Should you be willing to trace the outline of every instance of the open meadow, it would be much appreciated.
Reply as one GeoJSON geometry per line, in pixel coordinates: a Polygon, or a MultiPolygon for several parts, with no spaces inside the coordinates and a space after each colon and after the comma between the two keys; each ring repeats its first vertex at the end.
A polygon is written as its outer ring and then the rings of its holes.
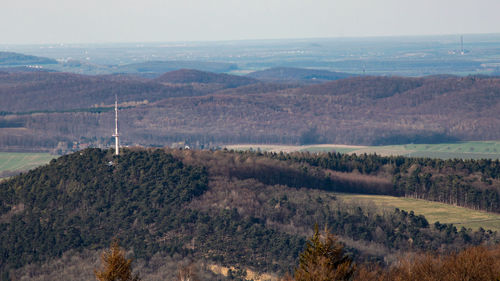
{"type": "Polygon", "coordinates": [[[374,205],[379,213],[386,211],[392,212],[395,207],[408,212],[413,211],[417,215],[424,215],[430,224],[438,221],[441,223],[453,223],[459,231],[461,227],[470,228],[476,231],[480,227],[494,231],[500,231],[500,214],[484,212],[437,202],[428,201],[419,199],[377,195],[352,194],[340,193],[336,193],[336,197],[347,203],[351,203],[357,205],[367,206],[374,205]]]}
{"type": "Polygon", "coordinates": [[[472,141],[468,142],[443,143],[435,144],[409,144],[399,145],[377,146],[360,146],[332,144],[308,145],[299,146],[283,145],[261,145],[257,144],[231,145],[226,146],[227,149],[242,150],[254,150],[278,152],[282,151],[287,152],[305,151],[312,152],[333,152],[362,154],[364,153],[371,154],[375,153],[384,156],[394,156],[398,155],[410,157],[424,157],[446,159],[460,158],[463,159],[500,159],[500,141],[472,141]]]}
{"type": "Polygon", "coordinates": [[[49,161],[55,158],[56,156],[46,153],[27,153],[5,152],[0,152],[0,177],[7,176],[12,173],[24,171],[49,163],[49,161]]]}

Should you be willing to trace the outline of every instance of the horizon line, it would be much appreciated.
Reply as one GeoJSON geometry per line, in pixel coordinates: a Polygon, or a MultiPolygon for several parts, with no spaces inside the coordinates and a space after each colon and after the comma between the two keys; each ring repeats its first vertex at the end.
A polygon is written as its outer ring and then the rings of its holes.
{"type": "Polygon", "coordinates": [[[95,42],[55,42],[33,43],[1,43],[0,46],[49,46],[58,45],[62,46],[66,45],[70,46],[75,45],[107,45],[122,44],[126,45],[133,44],[209,44],[237,42],[249,42],[266,41],[270,42],[275,41],[295,41],[318,40],[341,40],[345,39],[349,40],[370,39],[385,39],[408,38],[442,37],[459,36],[500,36],[500,32],[493,33],[452,33],[434,34],[388,35],[377,35],[355,36],[337,36],[315,37],[294,37],[272,38],[225,39],[205,40],[184,40],[162,41],[113,41],[105,42],[107,41],[95,42]]]}

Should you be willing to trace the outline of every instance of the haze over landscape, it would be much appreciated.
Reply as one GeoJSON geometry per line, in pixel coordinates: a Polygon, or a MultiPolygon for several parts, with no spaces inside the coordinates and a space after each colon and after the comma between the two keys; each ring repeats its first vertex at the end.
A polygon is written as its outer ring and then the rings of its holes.
{"type": "Polygon", "coordinates": [[[394,0],[314,1],[198,1],[119,1],[7,0],[0,10],[0,25],[4,27],[0,44],[0,280],[255,280],[288,281],[333,280],[500,280],[500,43],[500,2],[491,0],[465,1],[398,1],[394,0]]]}
{"type": "Polygon", "coordinates": [[[307,1],[293,0],[285,2],[276,0],[238,1],[227,0],[205,1],[198,0],[180,1],[147,0],[143,1],[93,0],[82,2],[57,0],[37,1],[32,0],[10,1],[5,2],[0,14],[0,25],[10,27],[4,30],[2,42],[10,44],[144,42],[201,41],[301,38],[430,35],[486,33],[498,33],[499,20],[496,13],[500,8],[500,2],[493,0],[478,0],[473,2],[462,0],[419,1],[383,0],[379,1],[363,0],[342,0],[338,1],[318,0],[307,1]]]}

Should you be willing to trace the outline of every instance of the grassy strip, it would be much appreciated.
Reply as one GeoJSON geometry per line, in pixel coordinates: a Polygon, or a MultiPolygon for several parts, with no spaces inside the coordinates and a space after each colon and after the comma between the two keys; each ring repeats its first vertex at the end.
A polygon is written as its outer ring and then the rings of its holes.
{"type": "Polygon", "coordinates": [[[429,223],[433,223],[437,221],[441,223],[452,223],[459,228],[463,226],[469,228],[476,230],[480,227],[484,229],[490,229],[494,231],[500,231],[500,214],[490,213],[482,211],[478,211],[456,206],[435,202],[411,198],[387,196],[336,193],[336,196],[345,202],[369,206],[373,204],[378,212],[391,211],[395,208],[397,208],[407,211],[414,211],[415,214],[425,216],[429,223]]]}
{"type": "Polygon", "coordinates": [[[424,157],[446,159],[451,159],[455,158],[464,159],[500,159],[500,141],[473,141],[469,142],[446,143],[434,144],[412,144],[400,145],[378,146],[356,146],[329,144],[300,146],[284,145],[261,145],[257,144],[239,145],[231,145],[227,146],[228,149],[243,150],[254,150],[280,152],[292,152],[297,151],[317,153],[318,152],[328,152],[351,153],[361,154],[365,153],[370,154],[376,154],[384,156],[395,156],[399,155],[411,157],[424,157]]]}
{"type": "Polygon", "coordinates": [[[5,152],[0,152],[0,173],[8,171],[10,172],[19,171],[23,171],[31,169],[46,164],[56,156],[46,153],[27,153],[5,152]]]}

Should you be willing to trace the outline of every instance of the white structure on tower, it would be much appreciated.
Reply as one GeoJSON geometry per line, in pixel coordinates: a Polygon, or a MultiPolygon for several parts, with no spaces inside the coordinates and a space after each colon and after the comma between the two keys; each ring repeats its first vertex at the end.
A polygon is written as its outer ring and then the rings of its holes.
{"type": "Polygon", "coordinates": [[[466,54],[465,53],[463,45],[463,36],[461,36],[461,49],[460,54],[462,55],[466,54]]]}
{"type": "Polygon", "coordinates": [[[119,155],[119,140],[118,123],[118,110],[117,97],[115,94],[115,133],[114,131],[113,137],[115,137],[115,154],[118,155],[119,155]]]}

